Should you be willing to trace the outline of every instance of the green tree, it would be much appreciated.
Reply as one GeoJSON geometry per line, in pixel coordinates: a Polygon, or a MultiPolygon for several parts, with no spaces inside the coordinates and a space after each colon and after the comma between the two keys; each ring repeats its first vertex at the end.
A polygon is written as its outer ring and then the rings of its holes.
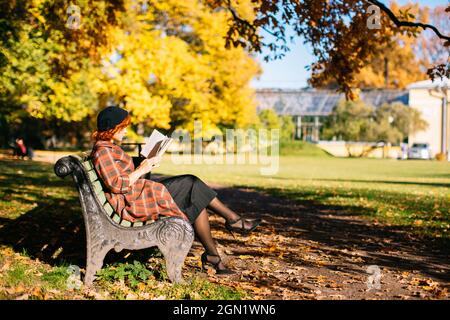
{"type": "Polygon", "coordinates": [[[415,109],[409,107],[401,103],[394,103],[390,104],[386,103],[375,110],[374,119],[376,124],[374,137],[375,135],[376,140],[389,142],[395,144],[402,142],[411,134],[426,129],[428,125],[426,121],[422,119],[420,113],[415,109]]]}
{"type": "Polygon", "coordinates": [[[347,141],[371,141],[375,139],[374,135],[375,125],[372,116],[374,109],[360,100],[356,101],[349,101],[341,100],[336,106],[331,114],[324,122],[323,137],[326,139],[335,139],[347,141]]]}
{"type": "Polygon", "coordinates": [[[275,129],[280,129],[280,139],[285,141],[293,139],[295,129],[295,125],[293,121],[292,116],[286,115],[278,115],[275,110],[271,109],[265,109],[260,111],[258,115],[259,121],[258,125],[255,126],[255,128],[263,128],[268,130],[275,129]]]}
{"type": "MultiPolygon", "coordinates": [[[[377,108],[367,105],[362,100],[354,101],[346,101],[342,100],[337,104],[332,113],[325,121],[323,134],[324,138],[329,140],[334,139],[342,140],[348,142],[352,141],[367,142],[382,142],[396,144],[403,142],[409,135],[421,130],[426,129],[427,123],[421,117],[420,112],[401,103],[384,104],[377,108]]],[[[362,156],[373,149],[369,148],[358,156],[362,156]]],[[[350,153],[350,144],[345,145],[351,156],[355,156],[350,153]]]]}
{"type": "Polygon", "coordinates": [[[258,116],[259,116],[259,120],[263,128],[270,130],[273,129],[281,129],[282,125],[282,122],[275,110],[271,109],[263,109],[265,110],[261,110],[258,116]]]}
{"type": "Polygon", "coordinates": [[[293,140],[295,131],[295,124],[291,115],[284,115],[280,117],[282,123],[281,134],[281,140],[285,140],[285,141],[289,140],[293,140]]]}

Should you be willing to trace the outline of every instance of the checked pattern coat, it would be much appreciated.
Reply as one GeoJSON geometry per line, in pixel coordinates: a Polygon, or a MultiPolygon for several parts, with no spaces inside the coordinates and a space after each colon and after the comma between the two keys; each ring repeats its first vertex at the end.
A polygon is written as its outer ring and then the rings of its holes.
{"type": "Polygon", "coordinates": [[[93,164],[97,173],[101,179],[105,188],[105,193],[107,200],[121,217],[125,220],[132,222],[138,221],[157,220],[159,215],[180,217],[188,221],[187,216],[180,210],[167,189],[163,184],[147,179],[138,179],[134,184],[130,185],[129,174],[135,170],[132,158],[127,154],[117,145],[109,141],[97,141],[94,146],[91,155],[93,164]]]}

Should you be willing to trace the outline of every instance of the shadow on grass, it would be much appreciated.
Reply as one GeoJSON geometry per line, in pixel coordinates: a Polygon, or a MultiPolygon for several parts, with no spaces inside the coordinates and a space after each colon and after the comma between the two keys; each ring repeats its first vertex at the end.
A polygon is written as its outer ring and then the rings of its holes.
{"type": "MultiPolygon", "coordinates": [[[[278,189],[250,188],[246,185],[232,188],[217,188],[218,197],[233,209],[240,213],[245,213],[247,217],[262,217],[265,223],[257,231],[268,238],[273,237],[273,231],[287,238],[302,241],[314,241],[324,253],[332,257],[331,261],[323,267],[333,270],[340,268],[348,272],[359,273],[364,272],[360,263],[345,262],[345,258],[351,258],[351,254],[341,249],[361,250],[367,253],[364,259],[363,266],[373,264],[383,267],[407,271],[417,270],[425,274],[444,281],[450,281],[449,252],[449,240],[423,236],[419,238],[410,237],[411,228],[374,224],[352,216],[366,216],[376,214],[361,206],[332,206],[323,204],[328,194],[321,195],[312,200],[302,200],[310,194],[297,191],[282,191],[278,189]],[[398,254],[390,254],[393,250],[398,254]]],[[[83,268],[86,260],[86,244],[84,224],[78,197],[70,194],[75,188],[73,181],[68,177],[57,184],[63,193],[67,190],[66,198],[44,195],[47,190],[55,188],[55,180],[49,178],[53,173],[51,164],[44,168],[40,165],[39,177],[32,175],[21,183],[35,183],[36,206],[15,219],[0,217],[0,245],[9,245],[17,252],[26,252],[28,256],[45,262],[53,266],[63,264],[76,264],[83,268]],[[44,185],[48,181],[54,181],[48,186],[44,185]]],[[[276,259],[292,265],[318,267],[302,258],[298,253],[297,243],[287,244],[286,253],[280,258],[276,252],[261,252],[260,247],[265,244],[249,245],[239,240],[224,240],[223,245],[240,250],[239,254],[247,254],[255,257],[276,259]]],[[[105,265],[112,262],[120,262],[136,260],[144,261],[156,253],[154,249],[125,252],[119,253],[110,252],[105,259],[105,265]]],[[[21,191],[16,185],[14,173],[6,171],[0,180],[7,183],[2,190],[4,194],[6,188],[13,198],[20,197],[21,191]]],[[[257,285],[274,286],[283,286],[278,279],[270,278],[254,280],[257,285]]],[[[13,164],[0,163],[10,166],[11,171],[18,170],[13,164]]],[[[33,172],[33,165],[20,167],[33,172]]],[[[156,175],[152,178],[157,181],[166,176],[156,175]]],[[[223,228],[223,226],[213,225],[213,228],[223,228]]],[[[293,285],[286,283],[285,287],[293,285]]]]}
{"type": "Polygon", "coordinates": [[[284,190],[276,188],[257,188],[260,192],[264,192],[274,196],[296,200],[305,205],[324,210],[332,210],[334,215],[342,214],[347,216],[351,215],[375,217],[380,218],[378,211],[381,207],[385,208],[395,209],[399,215],[397,219],[409,224],[413,232],[418,233],[442,233],[441,229],[436,226],[440,223],[450,223],[450,203],[444,198],[437,198],[430,196],[426,196],[420,197],[416,195],[397,192],[393,191],[377,190],[362,188],[355,188],[339,190],[339,188],[323,186],[318,188],[308,187],[284,190]],[[377,208],[377,211],[367,206],[357,205],[361,200],[374,201],[377,208]],[[337,198],[356,205],[336,205],[329,204],[330,200],[336,200],[337,198]],[[422,225],[416,228],[412,223],[415,219],[420,219],[429,223],[427,226],[422,225]],[[437,205],[441,209],[437,212],[437,205]]]}
{"type": "MultiPolygon", "coordinates": [[[[53,165],[37,162],[0,160],[0,164],[5,170],[0,175],[0,203],[7,203],[13,202],[27,205],[33,204],[33,209],[21,212],[19,208],[14,210],[19,212],[18,218],[10,217],[7,209],[0,213],[0,245],[7,245],[12,247],[16,252],[23,253],[34,259],[38,259],[53,266],[65,264],[74,264],[84,268],[86,261],[86,242],[85,227],[78,196],[72,177],[60,178],[53,173],[53,165]]],[[[137,260],[144,261],[151,256],[159,255],[158,249],[150,248],[145,250],[133,251],[124,250],[119,253],[112,251],[105,257],[105,265],[114,262],[123,262],[137,260]]]]}
{"type": "MultiPolygon", "coordinates": [[[[314,241],[318,243],[321,250],[337,258],[344,256],[352,257],[350,253],[346,253],[341,250],[346,249],[350,251],[361,250],[367,252],[363,266],[373,264],[383,267],[407,271],[417,270],[425,274],[444,281],[450,281],[450,267],[449,263],[450,241],[446,238],[439,238],[423,235],[419,237],[413,234],[414,227],[392,226],[372,223],[363,219],[355,219],[351,216],[366,216],[375,215],[375,212],[369,212],[366,208],[355,206],[335,206],[325,205],[320,201],[325,199],[325,195],[315,200],[300,200],[304,195],[300,192],[282,192],[278,189],[256,188],[248,189],[248,185],[239,187],[218,189],[218,196],[232,208],[251,217],[263,217],[265,226],[274,229],[276,233],[287,237],[314,241]]],[[[301,259],[296,251],[288,249],[288,253],[282,258],[286,262],[301,266],[310,265],[310,262],[301,259]]],[[[247,248],[239,254],[261,256],[261,253],[241,242],[239,246],[247,248]]],[[[354,270],[357,274],[365,271],[357,263],[341,265],[348,271],[354,270]]],[[[332,262],[325,266],[334,271],[338,265],[332,262]]],[[[278,252],[263,254],[267,257],[277,258],[278,252]]],[[[266,233],[270,237],[271,230],[261,229],[260,233],[266,233]]],[[[233,246],[234,241],[230,241],[226,245],[233,246]]]]}
{"type": "MultiPolygon", "coordinates": [[[[450,188],[450,183],[441,183],[429,182],[407,181],[383,180],[369,180],[347,179],[338,179],[340,178],[332,179],[321,178],[313,179],[304,179],[296,177],[295,176],[294,180],[319,181],[341,182],[364,183],[377,183],[384,184],[403,185],[433,187],[439,187],[450,188]]],[[[276,180],[293,180],[293,177],[278,177],[274,176],[276,177],[271,177],[271,179],[276,180]]],[[[443,178],[449,178],[449,176],[442,175],[443,178]]]]}
{"type": "MultiPolygon", "coordinates": [[[[86,242],[85,227],[78,199],[63,201],[59,200],[54,202],[37,204],[38,206],[22,215],[16,219],[0,218],[0,245],[7,245],[13,248],[15,252],[24,253],[31,258],[37,259],[53,266],[57,266],[65,264],[73,264],[85,269],[86,257],[86,242]]],[[[132,251],[125,250],[119,253],[112,251],[109,252],[105,259],[104,265],[116,262],[129,262],[135,260],[146,261],[150,256],[154,256],[159,254],[156,249],[151,248],[146,250],[132,251]]]]}

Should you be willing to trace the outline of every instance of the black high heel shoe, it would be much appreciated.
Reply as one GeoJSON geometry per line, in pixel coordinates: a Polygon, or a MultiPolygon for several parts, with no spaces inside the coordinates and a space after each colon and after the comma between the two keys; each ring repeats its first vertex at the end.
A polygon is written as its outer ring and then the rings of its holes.
{"type": "Polygon", "coordinates": [[[219,266],[221,260],[220,256],[216,255],[206,254],[208,253],[204,252],[201,257],[202,266],[202,270],[205,271],[206,271],[206,269],[205,265],[209,265],[213,266],[216,271],[216,274],[221,275],[230,275],[235,274],[235,272],[231,270],[226,268],[224,269],[220,269],[219,266]],[[216,257],[218,258],[217,262],[213,262],[208,260],[208,257],[216,257]]]}
{"type": "Polygon", "coordinates": [[[259,226],[262,221],[260,218],[256,219],[244,219],[241,217],[236,220],[231,222],[227,221],[225,224],[226,229],[231,233],[234,238],[235,238],[233,231],[238,231],[244,233],[249,233],[253,231],[259,226]],[[253,223],[248,227],[245,226],[245,221],[249,221],[253,223]],[[231,226],[234,224],[239,221],[241,221],[241,225],[239,226],[231,226]]]}

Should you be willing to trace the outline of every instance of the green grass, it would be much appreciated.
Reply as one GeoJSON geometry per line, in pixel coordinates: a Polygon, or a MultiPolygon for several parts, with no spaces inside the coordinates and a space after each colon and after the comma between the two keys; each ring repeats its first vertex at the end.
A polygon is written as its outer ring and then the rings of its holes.
{"type": "MultiPolygon", "coordinates": [[[[0,281],[1,286],[12,288],[22,287],[23,288],[30,288],[35,287],[45,291],[55,289],[66,289],[66,282],[69,275],[68,270],[66,265],[62,266],[58,266],[51,268],[33,260],[27,255],[16,253],[11,255],[8,263],[9,267],[5,269],[0,281]]],[[[7,257],[1,255],[0,263],[2,266],[7,257]]],[[[5,252],[4,247],[0,252],[5,252]]]]}
{"type": "Polygon", "coordinates": [[[67,280],[70,274],[67,265],[63,265],[65,266],[60,266],[52,268],[50,271],[46,271],[42,272],[41,280],[44,282],[51,288],[63,290],[66,288],[67,284],[67,280]]]}
{"type": "Polygon", "coordinates": [[[28,286],[33,283],[34,277],[26,272],[30,270],[28,269],[26,265],[18,263],[14,263],[9,270],[8,269],[5,275],[4,280],[4,281],[6,285],[12,287],[21,284],[28,286]]]}
{"type": "Polygon", "coordinates": [[[327,152],[313,144],[302,141],[293,140],[291,141],[281,141],[279,146],[280,150],[280,155],[292,156],[313,157],[331,157],[327,152]]]}
{"type": "Polygon", "coordinates": [[[140,295],[150,294],[155,297],[164,297],[164,299],[212,300],[224,299],[227,300],[239,300],[250,296],[246,292],[225,286],[211,283],[206,279],[197,275],[186,279],[186,283],[170,285],[166,285],[168,277],[162,259],[153,258],[147,265],[141,262],[135,261],[131,263],[116,263],[107,266],[98,272],[98,277],[101,284],[108,289],[114,299],[126,299],[128,292],[127,290],[117,290],[122,284],[130,288],[140,295]]]}
{"type": "Polygon", "coordinates": [[[49,271],[45,271],[44,269],[40,268],[32,267],[28,264],[22,263],[16,261],[13,265],[5,274],[4,284],[10,287],[14,287],[20,285],[27,286],[31,286],[36,283],[40,282],[41,286],[50,289],[65,289],[67,279],[69,275],[67,267],[56,267],[49,271]]]}
{"type": "Polygon", "coordinates": [[[152,269],[149,269],[145,264],[135,260],[133,263],[118,263],[111,265],[105,267],[97,273],[99,279],[103,281],[115,281],[117,280],[126,282],[131,288],[138,288],[139,283],[147,281],[151,277],[163,281],[167,281],[168,277],[164,265],[158,265],[155,269],[155,265],[148,266],[152,269]]]}
{"type": "Polygon", "coordinates": [[[130,265],[126,257],[113,253],[107,256],[105,262],[114,261],[99,272],[99,280],[95,284],[95,294],[85,288],[80,291],[68,288],[67,281],[69,276],[68,267],[71,263],[84,268],[85,260],[85,240],[84,227],[78,195],[71,177],[61,179],[55,175],[51,164],[16,160],[0,160],[1,171],[0,176],[0,271],[0,299],[8,299],[25,296],[29,299],[77,299],[108,298],[121,299],[130,298],[150,299],[164,296],[167,299],[242,299],[248,297],[247,293],[238,289],[217,284],[190,274],[185,277],[193,281],[182,285],[172,285],[168,279],[163,258],[159,252],[151,256],[151,264],[148,259],[148,251],[141,250],[131,253],[129,260],[139,259],[130,265]]]}
{"type": "Polygon", "coordinates": [[[306,156],[280,156],[278,173],[270,176],[262,175],[260,169],[269,165],[232,164],[234,165],[220,164],[209,165],[203,164],[185,164],[173,163],[170,155],[166,155],[163,164],[154,172],[170,175],[189,173],[194,174],[207,181],[230,186],[247,187],[319,205],[341,206],[350,213],[366,216],[395,225],[409,227],[418,234],[425,234],[439,238],[443,237],[448,238],[450,229],[450,166],[449,162],[376,159],[337,158],[326,156],[311,155],[308,151],[306,156]]]}
{"type": "MultiPolygon", "coordinates": [[[[270,164],[211,164],[176,164],[171,161],[171,155],[165,155],[163,162],[154,172],[170,175],[192,173],[209,182],[230,186],[252,188],[312,205],[333,207],[339,206],[340,210],[411,230],[414,234],[449,240],[450,236],[450,163],[431,161],[409,161],[366,159],[346,159],[330,157],[311,145],[300,143],[285,147],[283,152],[292,154],[279,156],[279,172],[271,176],[261,175],[260,169],[270,164]]],[[[10,262],[9,268],[0,274],[0,298],[10,298],[1,288],[32,285],[41,287],[45,293],[53,289],[61,291],[50,298],[70,298],[74,295],[65,289],[68,264],[83,265],[82,255],[85,249],[84,234],[76,228],[84,228],[81,215],[77,192],[70,178],[63,180],[53,174],[53,165],[35,162],[0,160],[0,245],[13,250],[13,255],[4,250],[0,250],[0,268],[10,262]]],[[[169,285],[161,256],[150,256],[151,263],[133,252],[130,260],[121,259],[108,264],[99,275],[98,289],[107,292],[106,297],[118,299],[129,298],[130,292],[138,297],[163,297],[167,299],[245,299],[252,295],[234,288],[211,283],[197,274],[190,275],[190,282],[180,285],[169,285]]]]}

